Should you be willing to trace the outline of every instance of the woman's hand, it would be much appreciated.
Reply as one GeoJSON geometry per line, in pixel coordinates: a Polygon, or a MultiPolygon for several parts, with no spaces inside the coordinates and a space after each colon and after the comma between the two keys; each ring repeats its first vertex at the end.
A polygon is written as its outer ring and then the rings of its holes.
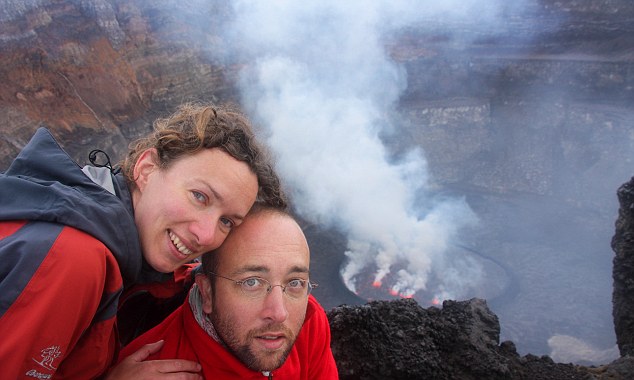
{"type": "Polygon", "coordinates": [[[112,368],[105,378],[107,380],[121,380],[130,379],[136,380],[155,379],[188,380],[202,380],[200,363],[179,359],[156,360],[144,361],[151,355],[157,352],[162,348],[164,341],[161,341],[145,345],[137,351],[120,362],[119,364],[112,368]]]}

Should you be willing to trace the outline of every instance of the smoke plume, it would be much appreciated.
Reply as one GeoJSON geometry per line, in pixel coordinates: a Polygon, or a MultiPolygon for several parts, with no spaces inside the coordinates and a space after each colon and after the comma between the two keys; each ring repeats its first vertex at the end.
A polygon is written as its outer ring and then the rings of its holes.
{"type": "Polygon", "coordinates": [[[245,69],[241,82],[243,102],[254,118],[267,128],[268,143],[276,153],[278,169],[291,189],[297,212],[303,217],[321,225],[337,227],[348,236],[347,262],[341,270],[342,277],[349,289],[357,292],[359,273],[373,271],[375,287],[383,283],[395,294],[408,297],[423,289],[440,298],[459,297],[464,289],[479,281],[478,265],[446,256],[450,245],[458,239],[460,229],[478,219],[463,199],[436,199],[431,194],[424,152],[414,150],[391,157],[379,135],[387,128],[398,128],[388,116],[407,85],[406,71],[386,55],[384,36],[405,27],[440,19],[453,22],[463,19],[474,25],[491,26],[509,6],[505,1],[437,1],[421,3],[414,1],[298,1],[234,1],[235,20],[229,29],[226,44],[228,54],[254,64],[245,69]],[[430,278],[435,280],[430,290],[430,278]]]}

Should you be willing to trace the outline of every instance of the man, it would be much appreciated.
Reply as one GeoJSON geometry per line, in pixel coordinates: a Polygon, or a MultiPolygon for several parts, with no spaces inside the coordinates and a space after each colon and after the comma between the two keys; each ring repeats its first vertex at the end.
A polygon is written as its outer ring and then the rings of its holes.
{"type": "Polygon", "coordinates": [[[253,208],[240,226],[236,227],[219,249],[203,256],[203,264],[186,302],[162,323],[135,340],[121,352],[122,365],[145,359],[131,354],[139,351],[146,344],[164,340],[162,348],[157,353],[151,353],[148,359],[185,359],[201,363],[203,377],[209,379],[338,379],[338,373],[330,347],[330,329],[325,312],[310,293],[314,286],[309,279],[309,249],[304,234],[291,216],[280,210],[258,205],[253,208]]]}

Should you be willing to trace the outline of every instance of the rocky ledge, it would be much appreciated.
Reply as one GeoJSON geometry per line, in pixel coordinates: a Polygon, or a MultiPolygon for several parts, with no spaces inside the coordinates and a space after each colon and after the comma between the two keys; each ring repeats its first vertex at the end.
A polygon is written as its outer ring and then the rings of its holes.
{"type": "Polygon", "coordinates": [[[339,369],[340,379],[432,379],[436,380],[463,379],[493,380],[526,379],[536,380],[547,379],[622,380],[634,378],[634,357],[626,356],[604,366],[592,367],[554,362],[550,357],[530,355],[519,356],[512,341],[499,342],[500,328],[497,316],[490,310],[484,300],[475,298],[467,301],[445,301],[441,308],[434,307],[422,308],[414,299],[406,299],[390,301],[373,301],[361,306],[340,306],[332,309],[328,312],[332,333],[332,349],[339,369]]]}

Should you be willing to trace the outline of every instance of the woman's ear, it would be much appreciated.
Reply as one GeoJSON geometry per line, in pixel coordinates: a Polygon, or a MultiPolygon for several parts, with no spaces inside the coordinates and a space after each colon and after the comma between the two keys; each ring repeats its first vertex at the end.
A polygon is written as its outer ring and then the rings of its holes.
{"type": "Polygon", "coordinates": [[[158,154],[155,148],[151,148],[146,150],[140,154],[134,167],[133,173],[135,181],[135,183],[139,190],[143,191],[148,181],[149,175],[156,170],[159,166],[158,154]]]}
{"type": "Polygon", "coordinates": [[[204,274],[196,274],[195,281],[201,293],[202,299],[202,304],[203,310],[206,314],[210,314],[213,309],[213,304],[212,299],[213,291],[211,287],[211,280],[204,274]]]}

